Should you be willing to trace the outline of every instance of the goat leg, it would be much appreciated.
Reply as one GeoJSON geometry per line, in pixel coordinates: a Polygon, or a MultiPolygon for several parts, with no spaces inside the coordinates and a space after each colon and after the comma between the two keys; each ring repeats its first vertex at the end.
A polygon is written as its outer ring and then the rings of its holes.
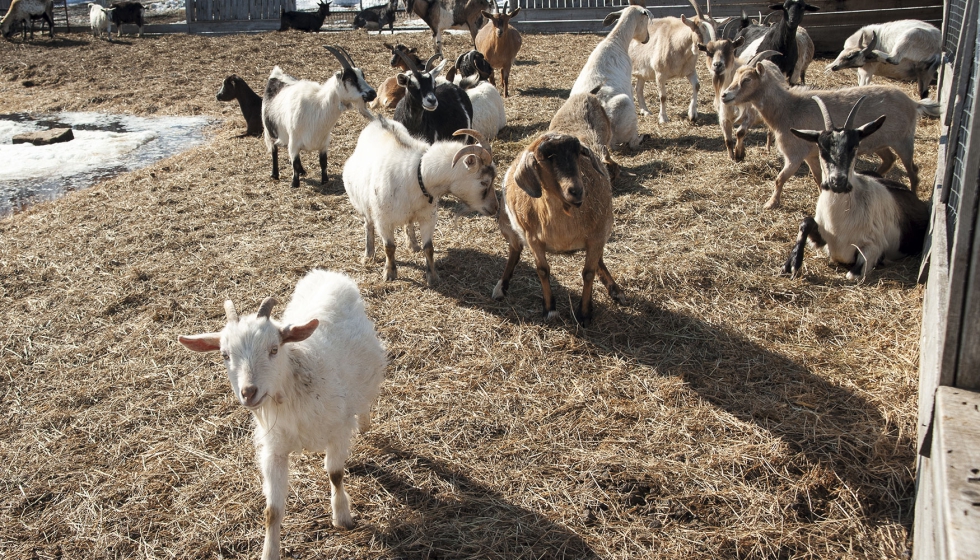
{"type": "Polygon", "coordinates": [[[531,244],[531,248],[536,264],[536,269],[542,289],[543,301],[543,316],[547,319],[552,319],[558,316],[556,308],[555,302],[550,283],[550,267],[547,261],[544,247],[536,244],[531,244]]]}
{"type": "Polygon", "coordinates": [[[365,253],[361,263],[366,264],[374,262],[375,254],[375,227],[373,223],[365,218],[365,253]]]}
{"type": "Polygon", "coordinates": [[[501,70],[501,81],[504,88],[504,97],[509,97],[509,86],[510,64],[504,66],[501,70]]]}
{"type": "Polygon", "coordinates": [[[602,251],[602,247],[591,246],[586,248],[586,255],[585,264],[582,272],[583,284],[582,297],[579,306],[575,309],[574,316],[576,320],[582,327],[586,328],[591,324],[593,316],[593,307],[592,303],[593,297],[594,280],[598,266],[598,259],[602,251]]]}
{"type": "Polygon", "coordinates": [[[397,277],[397,272],[395,262],[395,244],[392,238],[385,238],[385,250],[386,258],[384,279],[387,281],[394,281],[397,277]]]}
{"type": "Polygon", "coordinates": [[[602,257],[600,257],[598,263],[598,272],[600,280],[605,286],[610,296],[617,304],[623,305],[627,304],[625,296],[621,289],[615,281],[613,277],[606,267],[606,266],[602,257]]]}
{"type": "Polygon", "coordinates": [[[434,258],[434,249],[431,239],[423,244],[422,250],[426,260],[427,269],[425,275],[427,286],[431,288],[439,281],[439,276],[435,269],[434,258]]]}
{"type": "Polygon", "coordinates": [[[280,178],[279,164],[278,157],[278,146],[274,144],[271,151],[272,161],[272,167],[271,178],[277,180],[281,179],[280,178]]]}
{"type": "Polygon", "coordinates": [[[338,437],[333,441],[328,442],[326,446],[326,454],[324,465],[329,475],[331,486],[331,497],[332,523],[334,527],[346,529],[353,528],[354,522],[350,512],[349,497],[345,490],[343,482],[345,461],[349,455],[350,436],[346,437],[338,437]]]}
{"type": "Polygon", "coordinates": [[[262,556],[262,560],[271,560],[279,558],[281,524],[283,519],[285,502],[288,489],[288,456],[270,453],[261,455],[260,461],[263,481],[263,488],[266,499],[265,518],[265,538],[262,556]]]}
{"type": "Polygon", "coordinates": [[[298,188],[300,183],[300,176],[306,173],[302,166],[300,160],[299,154],[296,154],[292,160],[292,165],[293,173],[291,183],[291,188],[298,188]]]}
{"type": "Polygon", "coordinates": [[[808,239],[818,247],[822,247],[826,244],[819,231],[818,225],[813,217],[808,216],[804,219],[799,228],[799,233],[795,244],[789,256],[782,269],[783,274],[789,274],[793,279],[797,274],[801,268],[804,257],[805,247],[808,239]]]}
{"type": "Polygon", "coordinates": [[[328,160],[326,152],[319,152],[319,162],[321,173],[321,185],[327,184],[327,162],[328,160]]]}

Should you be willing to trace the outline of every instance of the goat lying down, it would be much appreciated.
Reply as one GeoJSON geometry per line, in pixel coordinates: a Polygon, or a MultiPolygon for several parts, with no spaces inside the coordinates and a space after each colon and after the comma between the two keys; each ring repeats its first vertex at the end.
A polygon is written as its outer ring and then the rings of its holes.
{"type": "Polygon", "coordinates": [[[829,111],[821,98],[814,96],[824,120],[824,131],[791,129],[792,134],[819,147],[823,178],[814,216],[805,218],[800,227],[798,239],[783,268],[783,273],[795,276],[801,267],[806,243],[826,251],[831,260],[849,266],[847,278],[853,280],[865,277],[882,259],[896,259],[921,253],[929,219],[929,206],[901,183],[857,172],[854,168],[859,143],[880,129],[886,120],[885,115],[857,128],[852,126],[864,96],[854,104],[842,128],[835,128],[829,111]]]}

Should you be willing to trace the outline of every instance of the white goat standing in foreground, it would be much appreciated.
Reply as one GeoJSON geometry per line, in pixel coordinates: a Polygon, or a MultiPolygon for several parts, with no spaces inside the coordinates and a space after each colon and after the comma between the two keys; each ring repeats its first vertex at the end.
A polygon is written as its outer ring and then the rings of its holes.
{"type": "Polygon", "coordinates": [[[254,439],[267,503],[265,513],[266,531],[262,559],[267,560],[279,559],[280,532],[288,486],[289,453],[304,450],[326,450],[325,466],[331,482],[332,523],[336,527],[350,529],[354,525],[343,484],[344,470],[353,431],[366,432],[370,426],[372,407],[377,398],[384,375],[386,357],[355,283],[343,274],[315,269],[299,281],[280,323],[269,316],[276,299],[266,298],[255,315],[239,317],[231,300],[225,302],[227,324],[221,332],[179,337],[179,343],[196,352],[221,351],[235,397],[252,413],[255,421],[254,439]]]}
{"type": "Polygon", "coordinates": [[[613,136],[611,141],[612,145],[627,144],[631,148],[636,149],[643,139],[638,132],[638,121],[633,99],[632,77],[632,64],[629,53],[630,42],[634,40],[642,44],[647,43],[650,37],[648,27],[650,14],[646,9],[636,6],[628,6],[622,10],[608,14],[603,22],[604,27],[616,21],[615,27],[596,47],[589,57],[572,88],[570,95],[591,93],[598,86],[602,86],[595,94],[600,100],[612,124],[613,136]]]}

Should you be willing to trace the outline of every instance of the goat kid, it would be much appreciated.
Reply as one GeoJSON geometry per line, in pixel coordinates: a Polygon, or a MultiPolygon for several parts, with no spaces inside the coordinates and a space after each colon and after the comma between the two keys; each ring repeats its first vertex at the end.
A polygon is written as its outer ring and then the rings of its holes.
{"type": "Polygon", "coordinates": [[[851,280],[862,279],[883,259],[896,259],[921,253],[929,220],[929,205],[900,183],[858,172],[854,170],[859,143],[879,130],[886,120],[885,114],[857,128],[852,126],[864,97],[859,98],[852,108],[842,128],[835,127],[828,108],[820,97],[814,96],[824,121],[824,131],[790,129],[793,135],[818,147],[823,175],[815,215],[804,219],[796,243],[783,267],[783,273],[795,276],[801,268],[807,241],[813,248],[823,248],[831,260],[849,266],[847,278],[851,280]]]}
{"type": "Polygon", "coordinates": [[[216,95],[217,100],[223,102],[238,101],[243,116],[247,125],[246,131],[237,137],[241,138],[248,136],[261,136],[263,132],[261,109],[262,105],[262,97],[255,93],[243,79],[234,74],[225,78],[221,88],[216,95]]]}
{"type": "Polygon", "coordinates": [[[179,343],[196,352],[221,352],[235,398],[252,414],[254,421],[254,439],[266,500],[263,560],[279,560],[281,527],[288,488],[289,454],[304,450],[327,452],[324,464],[330,478],[332,522],[335,527],[349,529],[355,525],[350,510],[350,499],[343,486],[344,470],[354,429],[364,433],[370,428],[372,407],[377,399],[386,366],[386,355],[367,314],[356,284],[343,274],[315,269],[299,281],[280,322],[270,318],[275,299],[266,297],[256,314],[239,317],[231,300],[225,302],[227,323],[221,332],[178,337],[179,343]]]}
{"type": "Polygon", "coordinates": [[[327,183],[327,156],[333,128],[344,110],[355,109],[370,119],[370,113],[364,104],[375,99],[377,93],[365,80],[362,70],[356,67],[346,50],[338,46],[324,46],[341,64],[342,68],[322,84],[304,80],[296,80],[284,74],[278,66],[274,68],[267,83],[262,105],[262,121],[264,125],[264,141],[272,157],[272,179],[279,179],[278,149],[280,145],[287,148],[293,171],[291,187],[298,188],[300,176],[305,174],[298,155],[305,150],[318,150],[322,185],[327,183]]]}
{"type": "Polygon", "coordinates": [[[614,301],[625,305],[625,297],[606,267],[602,257],[604,246],[611,233],[613,222],[611,185],[608,174],[594,153],[574,136],[549,132],[535,139],[513,162],[504,178],[503,204],[498,213],[498,225],[509,246],[509,255],[501,278],[493,290],[494,299],[502,299],[505,295],[524,246],[528,246],[533,254],[543,295],[543,315],[548,319],[556,318],[558,314],[550,283],[550,269],[546,254],[585,250],[582,299],[574,310],[575,321],[587,328],[593,319],[593,283],[597,273],[614,301]]]}

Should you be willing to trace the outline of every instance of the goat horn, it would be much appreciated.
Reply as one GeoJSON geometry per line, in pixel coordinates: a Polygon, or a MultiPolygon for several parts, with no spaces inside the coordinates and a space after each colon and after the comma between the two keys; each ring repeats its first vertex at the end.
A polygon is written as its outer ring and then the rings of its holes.
{"type": "Polygon", "coordinates": [[[453,133],[453,137],[458,136],[468,135],[472,137],[482,147],[488,152],[492,153],[492,150],[489,144],[482,135],[482,134],[475,130],[471,129],[459,129],[453,133]]]}
{"type": "Polygon", "coordinates": [[[237,322],[239,319],[239,317],[232,301],[227,299],[224,304],[224,308],[226,313],[226,317],[229,322],[237,322]]]}
{"type": "Polygon", "coordinates": [[[351,56],[345,47],[339,46],[338,45],[338,50],[342,53],[352,68],[357,66],[356,65],[351,56]]]}
{"type": "Polygon", "coordinates": [[[775,50],[767,50],[756,54],[746,65],[749,66],[753,66],[759,62],[763,60],[767,59],[775,55],[780,54],[780,52],[775,50]]]}
{"type": "Polygon", "coordinates": [[[853,122],[856,117],[858,110],[859,106],[865,101],[866,96],[861,96],[857,101],[852,108],[846,119],[843,129],[852,129],[853,122]]]}
{"type": "Polygon", "coordinates": [[[396,49],[392,51],[392,52],[401,58],[406,64],[410,70],[415,75],[416,79],[421,79],[421,74],[418,68],[414,62],[400,49],[396,49]]]}
{"type": "Polygon", "coordinates": [[[707,8],[706,9],[706,14],[709,19],[712,19],[711,13],[711,9],[710,0],[707,0],[706,3],[707,8]]]}
{"type": "Polygon", "coordinates": [[[492,162],[492,155],[486,149],[481,146],[473,145],[467,145],[457,151],[453,159],[453,167],[462,158],[471,154],[478,156],[480,158],[484,165],[490,165],[492,162]]]}
{"type": "Polygon", "coordinates": [[[442,57],[438,54],[434,54],[426,61],[425,66],[425,72],[430,72],[432,69],[436,60],[442,57]]]}
{"type": "Polygon", "coordinates": [[[347,61],[338,51],[336,47],[330,46],[325,45],[324,48],[334,55],[341,64],[344,70],[348,70],[352,69],[350,65],[347,61]]]}
{"type": "Polygon", "coordinates": [[[278,304],[278,301],[273,297],[266,297],[262,302],[257,313],[257,317],[263,317],[268,319],[274,306],[278,304]]]}
{"type": "Polygon", "coordinates": [[[701,18],[702,20],[704,19],[701,11],[700,8],[695,0],[688,0],[688,1],[694,9],[696,13],[697,17],[701,18]]]}
{"type": "Polygon", "coordinates": [[[818,105],[822,114],[826,131],[831,131],[835,128],[830,113],[822,99],[817,96],[813,96],[812,98],[818,105]]]}

